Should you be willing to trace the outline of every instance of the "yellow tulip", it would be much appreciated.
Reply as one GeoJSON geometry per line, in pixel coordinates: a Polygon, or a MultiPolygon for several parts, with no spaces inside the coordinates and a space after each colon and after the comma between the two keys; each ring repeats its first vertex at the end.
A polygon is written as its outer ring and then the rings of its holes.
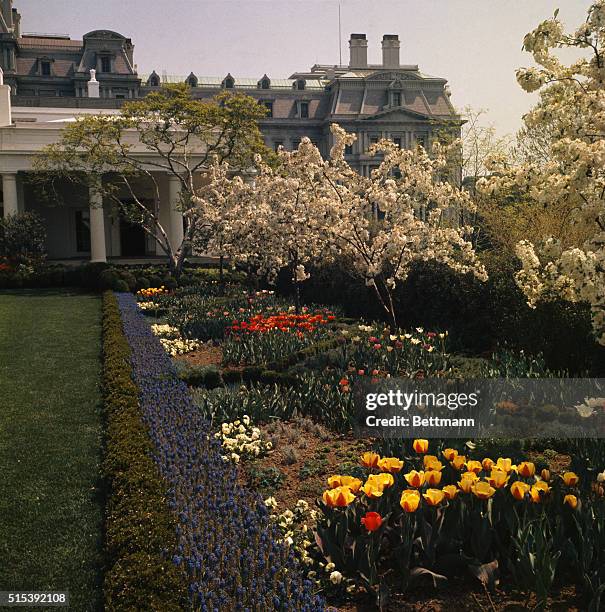
{"type": "Polygon", "coordinates": [[[511,472],[514,466],[512,464],[512,460],[508,458],[503,458],[499,457],[497,461],[494,469],[498,469],[503,471],[507,473],[511,472]]]}
{"type": "Polygon", "coordinates": [[[496,490],[488,482],[482,481],[478,481],[473,484],[472,488],[472,492],[477,498],[482,499],[487,499],[491,497],[495,494],[496,490]]]}
{"type": "Polygon", "coordinates": [[[534,503],[538,503],[542,500],[544,495],[550,491],[548,484],[542,481],[539,481],[533,485],[530,490],[530,495],[534,503]]]}
{"type": "Polygon", "coordinates": [[[517,472],[523,477],[528,478],[534,476],[536,471],[535,464],[531,462],[524,461],[519,464],[517,468],[517,472]]]}
{"type": "Polygon", "coordinates": [[[488,481],[493,488],[499,489],[505,486],[509,480],[509,476],[504,472],[500,470],[493,470],[488,480],[488,481]]]}
{"type": "Polygon", "coordinates": [[[443,500],[445,496],[444,492],[438,489],[427,489],[423,496],[429,506],[436,506],[440,504],[443,500]]]}
{"type": "Polygon", "coordinates": [[[404,491],[401,496],[400,505],[404,511],[408,513],[412,513],[416,511],[419,505],[420,500],[420,496],[418,492],[414,491],[412,492],[408,491],[404,491]]]}
{"type": "Polygon", "coordinates": [[[369,468],[373,468],[377,466],[380,459],[380,455],[373,452],[369,451],[362,454],[361,459],[361,463],[364,467],[369,468]]]}
{"type": "Polygon", "coordinates": [[[350,476],[345,476],[335,475],[328,478],[328,484],[331,488],[335,488],[341,486],[346,486],[350,488],[352,492],[357,493],[363,484],[361,480],[357,478],[350,476]]]}
{"type": "Polygon", "coordinates": [[[350,488],[346,486],[343,486],[324,491],[323,496],[323,500],[326,505],[330,507],[345,507],[355,500],[355,495],[352,493],[350,488]]]}
{"type": "Polygon", "coordinates": [[[459,491],[456,487],[455,485],[446,485],[442,489],[446,498],[449,500],[453,500],[457,495],[459,491]]]}
{"type": "Polygon", "coordinates": [[[425,472],[425,481],[428,485],[433,486],[439,485],[440,481],[441,483],[442,474],[440,471],[434,470],[430,470],[425,472]]]}
{"type": "Polygon", "coordinates": [[[422,454],[426,453],[428,450],[429,444],[428,440],[422,439],[416,439],[413,443],[413,448],[417,453],[422,454]]]}
{"type": "Polygon", "coordinates": [[[548,482],[550,481],[551,475],[550,471],[547,469],[543,469],[541,472],[540,476],[543,481],[548,482]]]}
{"type": "Polygon", "coordinates": [[[564,497],[564,504],[568,505],[569,506],[573,509],[575,509],[576,508],[578,504],[578,500],[576,496],[571,494],[569,494],[564,497]]]}
{"type": "Polygon", "coordinates": [[[458,451],[454,449],[450,448],[446,449],[445,449],[442,453],[446,460],[451,461],[457,456],[458,456],[458,451]]]}
{"type": "Polygon", "coordinates": [[[377,466],[381,471],[392,473],[396,473],[400,472],[404,464],[404,462],[399,459],[395,457],[386,457],[379,460],[377,466]]]}
{"type": "Polygon", "coordinates": [[[423,462],[425,470],[435,470],[439,471],[443,469],[443,464],[439,461],[437,457],[433,455],[425,455],[423,462]]]}
{"type": "Polygon", "coordinates": [[[485,458],[482,461],[482,465],[483,469],[487,472],[491,471],[493,466],[494,466],[494,461],[490,458],[485,458]]]}
{"type": "Polygon", "coordinates": [[[424,484],[425,480],[425,475],[424,471],[419,471],[413,470],[405,475],[405,478],[409,485],[413,487],[418,488],[424,484]]]}
{"type": "Polygon", "coordinates": [[[471,460],[466,463],[467,470],[475,473],[479,473],[482,469],[482,465],[481,462],[475,460],[471,460]]]}
{"type": "Polygon", "coordinates": [[[529,491],[530,487],[528,484],[521,481],[516,481],[510,486],[510,491],[513,497],[518,500],[523,500],[525,496],[529,491]]]}
{"type": "Polygon", "coordinates": [[[575,486],[579,481],[579,476],[578,476],[573,472],[567,472],[562,475],[562,478],[564,482],[567,486],[575,486]]]}
{"type": "Polygon", "coordinates": [[[384,488],[377,483],[368,481],[360,489],[367,497],[372,498],[377,498],[382,496],[384,492],[384,488]]]}
{"type": "Polygon", "coordinates": [[[384,488],[388,488],[394,484],[394,478],[392,474],[388,473],[382,473],[378,474],[368,475],[368,481],[373,481],[377,483],[384,488]]]}
{"type": "Polygon", "coordinates": [[[465,493],[470,493],[472,489],[474,482],[474,481],[469,478],[462,478],[458,483],[458,487],[465,493]]]}
{"type": "Polygon", "coordinates": [[[472,482],[479,480],[479,476],[474,472],[470,471],[468,471],[461,474],[461,478],[464,479],[468,479],[472,482]]]}
{"type": "Polygon", "coordinates": [[[462,455],[457,455],[451,460],[451,464],[453,468],[459,471],[465,466],[466,462],[466,456],[462,455]]]}

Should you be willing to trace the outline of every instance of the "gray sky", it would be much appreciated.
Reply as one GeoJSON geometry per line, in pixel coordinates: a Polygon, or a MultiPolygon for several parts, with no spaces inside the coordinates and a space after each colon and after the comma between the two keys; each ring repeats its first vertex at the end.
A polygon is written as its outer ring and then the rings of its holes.
{"type": "MultiPolygon", "coordinates": [[[[286,77],[296,70],[305,70],[315,63],[339,63],[338,0],[62,0],[14,0],[22,15],[23,32],[65,33],[76,39],[93,29],[112,29],[132,38],[139,71],[186,75],[193,71],[199,76],[223,76],[230,72],[235,76],[260,78],[265,72],[272,78],[286,77]]],[[[460,108],[468,105],[489,110],[488,119],[502,135],[520,128],[520,116],[531,107],[536,98],[523,92],[515,82],[515,68],[531,64],[529,55],[521,51],[523,36],[560,7],[560,18],[574,29],[584,19],[591,0],[341,0],[343,63],[348,63],[348,39],[351,31],[368,34],[370,63],[380,63],[380,43],[383,33],[400,34],[402,63],[418,64],[423,72],[449,79],[454,104],[460,108]]]]}

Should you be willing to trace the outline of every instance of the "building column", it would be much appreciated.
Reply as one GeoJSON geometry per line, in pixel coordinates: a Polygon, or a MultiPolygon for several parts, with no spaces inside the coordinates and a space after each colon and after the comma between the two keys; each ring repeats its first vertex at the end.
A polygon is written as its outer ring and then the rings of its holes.
{"type": "Polygon", "coordinates": [[[177,250],[181,246],[184,237],[183,216],[181,209],[180,193],[181,191],[181,181],[175,176],[169,176],[168,180],[169,230],[169,239],[173,250],[177,250]]]}
{"type": "Polygon", "coordinates": [[[105,226],[104,217],[104,213],[102,195],[95,189],[91,187],[89,191],[90,221],[91,262],[106,262],[105,226]]]}
{"type": "Polygon", "coordinates": [[[18,213],[18,203],[17,180],[17,174],[2,174],[3,203],[4,211],[4,217],[18,213]]]}

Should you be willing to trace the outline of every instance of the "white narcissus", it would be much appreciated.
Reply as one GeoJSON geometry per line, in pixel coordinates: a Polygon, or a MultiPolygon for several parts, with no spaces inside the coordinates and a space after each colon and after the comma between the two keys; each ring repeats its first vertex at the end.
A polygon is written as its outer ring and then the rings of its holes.
{"type": "Polygon", "coordinates": [[[561,221],[564,227],[588,227],[590,236],[585,242],[564,249],[553,237],[539,236],[537,245],[528,240],[518,243],[516,251],[523,265],[515,279],[526,295],[530,306],[534,307],[541,300],[559,297],[572,302],[586,302],[591,306],[593,328],[598,342],[605,345],[605,0],[599,0],[589,7],[587,20],[574,32],[566,34],[557,16],[542,23],[524,38],[524,48],[531,53],[539,67],[518,70],[517,79],[526,92],[540,90],[540,103],[524,118],[527,128],[548,130],[555,135],[549,144],[548,162],[540,163],[532,162],[513,167],[495,163],[492,178],[479,180],[478,188],[487,194],[512,194],[529,198],[541,205],[567,211],[561,221]],[[579,59],[566,67],[555,55],[555,50],[563,47],[588,51],[579,59]]]}

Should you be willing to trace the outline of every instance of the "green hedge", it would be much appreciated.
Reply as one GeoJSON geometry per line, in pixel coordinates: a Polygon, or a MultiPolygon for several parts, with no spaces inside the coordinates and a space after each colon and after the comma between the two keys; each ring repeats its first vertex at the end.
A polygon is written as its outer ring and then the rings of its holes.
{"type": "Polygon", "coordinates": [[[176,522],[166,503],[166,484],[151,456],[152,445],[148,432],[141,419],[138,397],[138,390],[131,377],[130,348],[124,335],[116,298],[110,291],[103,295],[103,375],[106,422],[106,445],[103,467],[108,486],[106,526],[106,550],[108,565],[104,583],[105,608],[109,610],[180,610],[186,607],[186,579],[163,551],[174,551],[176,546],[176,522]]]}

